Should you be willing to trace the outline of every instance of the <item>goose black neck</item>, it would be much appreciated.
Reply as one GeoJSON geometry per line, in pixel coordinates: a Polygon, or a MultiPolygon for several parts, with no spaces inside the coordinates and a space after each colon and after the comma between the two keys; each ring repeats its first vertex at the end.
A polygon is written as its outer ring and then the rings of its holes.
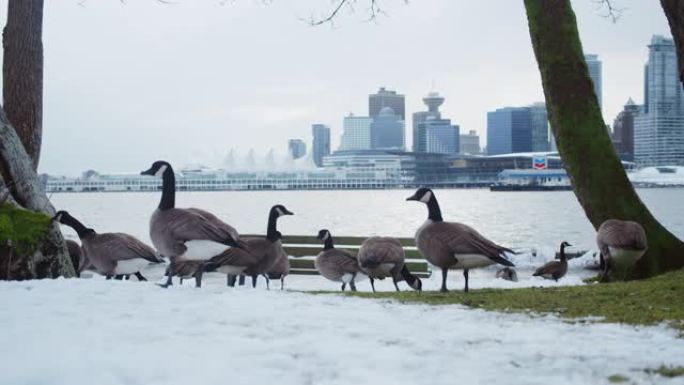
{"type": "Polygon", "coordinates": [[[438,203],[436,199],[433,195],[430,199],[427,204],[429,213],[428,218],[429,219],[435,222],[439,222],[443,221],[440,208],[438,203]]]}
{"type": "Polygon", "coordinates": [[[267,233],[266,237],[269,241],[274,242],[279,239],[279,234],[277,230],[277,224],[278,214],[275,210],[271,210],[269,214],[268,222],[267,227],[267,233]]]}
{"type": "Polygon", "coordinates": [[[566,245],[562,244],[560,250],[560,260],[563,261],[567,261],[567,256],[566,258],[565,249],[566,245]]]}
{"type": "Polygon", "coordinates": [[[403,278],[408,284],[412,286],[413,284],[417,279],[417,277],[411,273],[410,272],[406,265],[404,265],[401,270],[401,274],[403,278]]]}
{"type": "Polygon", "coordinates": [[[328,234],[328,237],[325,239],[324,244],[324,250],[329,250],[334,248],[334,243],[332,235],[328,234]]]}
{"type": "Polygon", "coordinates": [[[164,172],[162,176],[163,183],[162,184],[162,193],[161,200],[159,206],[159,210],[167,210],[175,207],[175,175],[170,165],[164,172]]]}
{"type": "Polygon", "coordinates": [[[62,223],[73,228],[77,233],[80,239],[82,239],[89,234],[94,233],[94,230],[87,228],[78,220],[71,216],[67,216],[62,219],[62,223]]]}

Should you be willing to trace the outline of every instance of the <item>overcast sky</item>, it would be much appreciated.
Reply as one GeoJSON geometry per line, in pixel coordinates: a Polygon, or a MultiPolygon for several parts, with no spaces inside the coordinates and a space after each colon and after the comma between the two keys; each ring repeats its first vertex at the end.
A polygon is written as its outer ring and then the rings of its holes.
{"type": "MultiPolygon", "coordinates": [[[[311,123],[324,123],[332,126],[333,148],[338,146],[343,117],[350,112],[367,115],[367,95],[384,86],[406,95],[407,114],[424,109],[421,98],[433,89],[445,95],[443,114],[461,126],[461,131],[476,130],[485,140],[487,111],[507,105],[520,106],[543,100],[539,74],[531,47],[522,0],[471,1],[467,0],[383,0],[379,3],[387,14],[373,23],[364,22],[368,15],[364,0],[359,0],[354,14],[345,10],[332,26],[310,27],[301,18],[322,15],[332,9],[330,0],[272,0],[269,5],[257,0],[235,0],[224,5],[218,0],[179,0],[166,6],[153,0],[89,0],[81,7],[76,0],[46,1],[44,25],[45,69],[44,140],[40,171],[55,174],[77,175],[88,168],[106,172],[143,170],[155,159],[167,159],[178,164],[194,161],[217,166],[231,147],[245,154],[251,148],[264,155],[270,148],[285,154],[288,138],[303,138],[310,147],[311,123]]],[[[610,124],[630,96],[639,104],[643,98],[643,67],[651,34],[670,34],[657,0],[613,0],[626,9],[616,25],[602,16],[594,0],[573,0],[585,52],[598,54],[603,62],[604,116],[610,124]]],[[[407,128],[407,146],[411,139],[407,128]]]]}

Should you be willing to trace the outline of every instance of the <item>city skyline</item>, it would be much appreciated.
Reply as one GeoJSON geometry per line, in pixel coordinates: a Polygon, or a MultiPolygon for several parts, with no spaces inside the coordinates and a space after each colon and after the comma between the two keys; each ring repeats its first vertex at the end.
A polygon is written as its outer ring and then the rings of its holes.
{"type": "MultiPolygon", "coordinates": [[[[155,2],[86,2],[82,8],[75,2],[51,2],[46,4],[45,32],[45,133],[40,172],[75,175],[88,168],[116,171],[136,170],[149,161],[162,158],[178,163],[219,163],[231,147],[263,153],[271,148],[282,149],[289,138],[303,138],[308,144],[312,122],[331,126],[332,148],[338,148],[343,119],[350,111],[364,115],[368,106],[364,96],[384,86],[406,96],[406,147],[411,149],[410,114],[422,110],[422,96],[435,89],[449,100],[442,113],[460,125],[462,132],[477,131],[485,147],[486,112],[501,106],[529,104],[543,100],[538,70],[531,47],[523,6],[518,3],[486,4],[475,2],[436,1],[431,3],[384,4],[388,16],[381,16],[376,23],[366,23],[363,9],[339,15],[334,28],[312,28],[300,19],[328,12],[327,4],[307,0],[296,5],[276,1],[267,6],[250,2],[236,2],[231,5],[185,2],[166,5],[155,2]],[[481,28],[483,18],[502,20],[496,32],[481,28]],[[79,148],[78,157],[63,157],[64,148],[79,148]],[[99,140],[91,141],[91,132],[97,131],[99,140]],[[385,44],[390,38],[401,46],[385,44]]],[[[647,58],[647,45],[652,34],[670,35],[661,7],[624,0],[626,10],[616,24],[601,16],[594,2],[574,3],[585,52],[598,54],[603,64],[603,118],[610,124],[630,96],[640,105],[643,101],[643,66],[647,58]]]]}

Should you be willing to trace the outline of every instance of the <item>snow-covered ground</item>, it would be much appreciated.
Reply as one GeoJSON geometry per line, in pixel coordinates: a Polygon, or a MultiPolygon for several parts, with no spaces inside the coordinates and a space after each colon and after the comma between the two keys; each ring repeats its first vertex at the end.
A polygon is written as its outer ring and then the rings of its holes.
{"type": "MultiPolygon", "coordinates": [[[[294,290],[338,288],[320,277],[288,277],[285,290],[266,291],[261,281],[258,288],[226,288],[223,277],[210,275],[200,290],[189,284],[162,290],[151,282],[107,281],[101,277],[0,283],[3,310],[0,315],[0,384],[167,384],[444,384],[605,384],[609,375],[620,373],[639,383],[684,383],[681,379],[667,380],[645,374],[642,368],[684,364],[684,344],[675,331],[664,326],[646,327],[591,323],[568,323],[551,316],[533,316],[480,311],[456,305],[443,306],[409,305],[389,301],[349,298],[334,294],[316,295],[294,290]]],[[[540,284],[525,273],[518,284],[491,279],[491,271],[483,270],[473,280],[473,287],[540,284]]],[[[462,275],[453,273],[449,283],[454,290],[462,288],[462,275]]],[[[145,272],[150,278],[160,280],[159,267],[145,272]]],[[[579,278],[574,274],[564,283],[578,283],[579,278]]],[[[384,282],[377,286],[391,290],[391,283],[384,282]]],[[[367,282],[359,284],[359,290],[369,290],[367,282]]],[[[438,284],[434,277],[427,282],[431,288],[438,284]]]]}

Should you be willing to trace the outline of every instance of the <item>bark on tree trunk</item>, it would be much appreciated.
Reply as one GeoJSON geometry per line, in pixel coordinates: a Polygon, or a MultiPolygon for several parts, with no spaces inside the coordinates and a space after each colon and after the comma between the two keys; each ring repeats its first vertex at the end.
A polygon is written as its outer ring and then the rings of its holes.
{"type": "Polygon", "coordinates": [[[661,0],[661,5],[667,18],[677,51],[679,75],[680,81],[684,84],[684,1],[678,0],[661,0]]]}
{"type": "Polygon", "coordinates": [[[684,266],[684,244],[659,223],[640,200],[628,178],[612,145],[603,120],[584,57],[575,17],[569,0],[524,0],[527,13],[530,34],[541,75],[548,113],[559,152],[572,182],[574,192],[593,226],[597,228],[604,220],[612,218],[633,220],[642,224],[646,231],[650,249],[636,266],[632,276],[640,279],[684,266]]]}
{"type": "Polygon", "coordinates": [[[42,135],[43,61],[42,28],[43,8],[43,0],[8,0],[7,22],[3,32],[3,47],[4,51],[3,66],[3,104],[7,117],[16,130],[25,148],[32,160],[34,170],[38,167],[42,135]]]}
{"type": "MultiPolygon", "coordinates": [[[[0,157],[4,162],[8,173],[11,177],[13,182],[12,190],[14,199],[24,207],[33,211],[41,212],[49,216],[54,215],[55,211],[42,189],[38,176],[33,167],[32,161],[27,153],[14,129],[9,123],[0,106],[0,157]]],[[[0,276],[9,279],[54,278],[59,276],[72,277],[76,275],[71,263],[65,242],[59,228],[58,224],[52,223],[45,238],[41,243],[39,249],[28,255],[18,255],[10,253],[14,259],[12,270],[8,268],[5,276],[0,276]]],[[[0,176],[0,187],[4,187],[5,183],[0,176]]]]}

